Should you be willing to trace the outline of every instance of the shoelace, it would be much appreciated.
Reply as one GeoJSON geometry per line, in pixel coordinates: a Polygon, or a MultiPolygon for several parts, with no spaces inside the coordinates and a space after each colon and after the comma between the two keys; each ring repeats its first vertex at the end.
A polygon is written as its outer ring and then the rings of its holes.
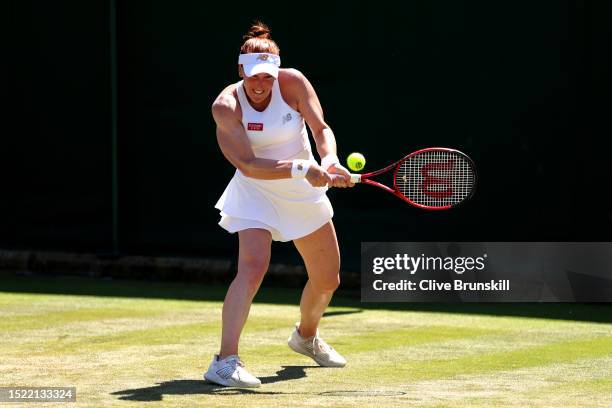
{"type": "Polygon", "coordinates": [[[238,358],[233,358],[228,361],[228,362],[233,365],[236,366],[245,367],[245,364],[238,358]]]}

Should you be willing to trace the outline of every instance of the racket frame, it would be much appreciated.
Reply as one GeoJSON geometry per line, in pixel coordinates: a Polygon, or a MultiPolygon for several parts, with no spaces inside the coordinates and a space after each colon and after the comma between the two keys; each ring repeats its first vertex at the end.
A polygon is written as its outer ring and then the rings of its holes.
{"type": "Polygon", "coordinates": [[[392,194],[406,202],[412,205],[422,209],[434,211],[439,210],[445,210],[459,206],[473,196],[477,182],[477,175],[474,163],[469,156],[462,152],[455,149],[442,147],[428,147],[413,152],[390,165],[373,172],[361,174],[351,174],[351,182],[356,183],[369,184],[380,188],[392,194]],[[430,151],[442,151],[455,153],[463,157],[469,163],[474,175],[474,183],[469,195],[456,204],[441,206],[429,206],[417,203],[400,193],[397,184],[397,173],[403,162],[418,154],[430,151]],[[394,168],[396,169],[393,172],[393,188],[378,182],[370,179],[371,178],[387,172],[394,168]]]}

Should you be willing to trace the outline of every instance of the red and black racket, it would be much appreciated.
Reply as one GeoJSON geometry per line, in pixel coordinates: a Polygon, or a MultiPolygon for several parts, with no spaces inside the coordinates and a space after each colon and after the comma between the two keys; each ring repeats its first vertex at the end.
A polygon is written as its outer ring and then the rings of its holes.
{"type": "Polygon", "coordinates": [[[377,171],[363,174],[351,174],[351,182],[373,185],[393,194],[408,203],[420,208],[428,210],[443,210],[453,208],[471,197],[475,189],[477,176],[473,161],[465,154],[457,150],[447,148],[433,147],[419,150],[408,155],[395,163],[377,171]],[[371,179],[371,178],[393,171],[393,188],[389,187],[371,179]]]}

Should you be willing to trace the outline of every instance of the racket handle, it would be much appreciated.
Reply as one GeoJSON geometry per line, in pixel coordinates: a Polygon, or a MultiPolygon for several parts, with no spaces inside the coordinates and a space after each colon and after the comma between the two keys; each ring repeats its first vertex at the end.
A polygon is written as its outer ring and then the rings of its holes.
{"type": "MultiPolygon", "coordinates": [[[[350,181],[353,183],[360,183],[361,181],[361,174],[351,174],[350,181]]],[[[338,178],[342,178],[343,176],[337,174],[333,174],[331,175],[332,179],[338,178]]]]}

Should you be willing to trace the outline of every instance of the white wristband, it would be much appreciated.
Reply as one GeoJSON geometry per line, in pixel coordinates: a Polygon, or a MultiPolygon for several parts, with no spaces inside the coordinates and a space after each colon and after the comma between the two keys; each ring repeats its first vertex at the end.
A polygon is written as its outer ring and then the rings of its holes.
{"type": "Polygon", "coordinates": [[[335,154],[329,154],[322,158],[321,162],[321,166],[324,170],[328,171],[327,170],[331,165],[335,164],[339,164],[340,162],[337,155],[335,154]]]}
{"type": "Polygon", "coordinates": [[[291,174],[292,178],[304,178],[306,175],[311,165],[311,162],[307,160],[303,160],[297,159],[292,161],[291,174]]]}

